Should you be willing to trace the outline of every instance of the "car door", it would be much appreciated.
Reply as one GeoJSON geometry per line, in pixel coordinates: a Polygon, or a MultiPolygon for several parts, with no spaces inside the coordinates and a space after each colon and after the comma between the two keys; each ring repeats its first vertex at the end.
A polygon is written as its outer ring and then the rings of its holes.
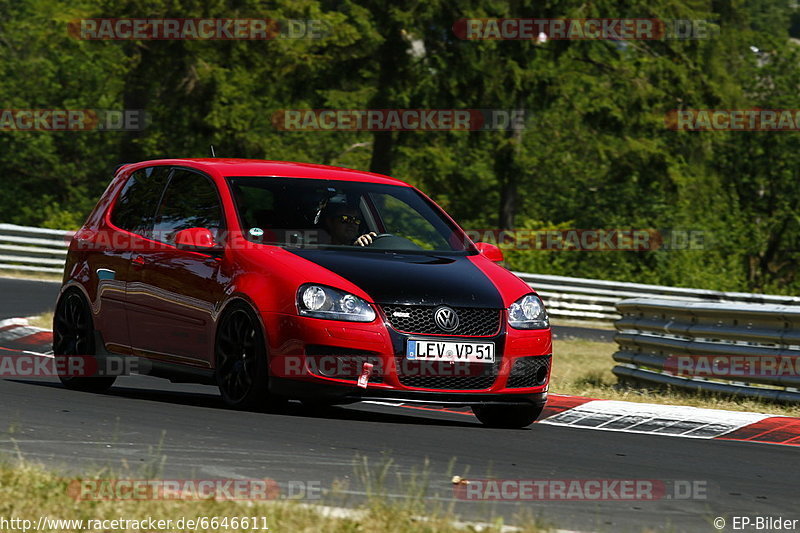
{"type": "Polygon", "coordinates": [[[87,236],[95,252],[91,254],[89,262],[90,274],[97,277],[97,293],[100,304],[95,317],[95,327],[101,334],[107,350],[126,354],[130,349],[130,343],[125,306],[125,294],[130,274],[130,261],[133,253],[146,247],[148,242],[145,236],[152,229],[153,219],[171,168],[163,166],[138,169],[129,177],[113,205],[106,224],[99,231],[87,236]]]}
{"type": "Polygon", "coordinates": [[[156,212],[151,235],[152,247],[142,254],[134,254],[131,261],[131,275],[126,293],[131,343],[136,354],[153,359],[205,368],[211,367],[213,356],[214,324],[216,311],[223,298],[227,279],[220,273],[221,257],[178,249],[175,245],[175,234],[184,229],[200,227],[209,229],[217,239],[223,232],[223,211],[217,187],[209,177],[197,171],[177,167],[172,173],[156,212]]]}

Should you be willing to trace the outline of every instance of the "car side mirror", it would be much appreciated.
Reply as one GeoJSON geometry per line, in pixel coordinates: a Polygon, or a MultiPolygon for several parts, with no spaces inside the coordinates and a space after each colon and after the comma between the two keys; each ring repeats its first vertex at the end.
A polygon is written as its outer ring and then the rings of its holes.
{"type": "Polygon", "coordinates": [[[500,262],[504,260],[503,254],[499,247],[493,244],[482,242],[476,242],[475,245],[478,251],[491,261],[496,262],[500,262]]]}
{"type": "Polygon", "coordinates": [[[221,253],[223,249],[222,245],[216,242],[210,229],[195,227],[182,230],[176,233],[174,238],[175,246],[179,249],[187,251],[210,254],[221,253]]]}

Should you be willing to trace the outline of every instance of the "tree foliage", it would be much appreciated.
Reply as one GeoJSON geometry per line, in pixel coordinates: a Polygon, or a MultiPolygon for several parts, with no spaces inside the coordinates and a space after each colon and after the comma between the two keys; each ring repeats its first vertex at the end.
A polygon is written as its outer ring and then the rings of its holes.
{"type": "Polygon", "coordinates": [[[800,15],[791,2],[684,0],[577,1],[527,0],[406,0],[394,2],[363,0],[0,0],[0,93],[5,109],[144,109],[151,117],[146,129],[134,132],[0,132],[0,167],[5,178],[0,199],[0,221],[54,227],[78,227],[103,190],[116,164],[144,159],[207,156],[212,143],[220,156],[315,162],[390,173],[425,190],[466,228],[686,229],[706,232],[706,249],[636,252],[508,251],[510,267],[546,273],[737,290],[797,293],[800,184],[800,141],[794,132],[690,132],[667,129],[664,115],[674,109],[800,109],[800,49],[791,37],[800,27],[800,15]],[[67,31],[68,21],[92,17],[208,17],[324,20],[330,30],[323,39],[276,39],[268,41],[94,41],[74,39],[67,31]],[[457,132],[286,132],[275,127],[272,118],[279,109],[525,109],[528,118],[524,130],[457,132]],[[472,17],[599,18],[645,18],[709,20],[713,31],[708,39],[635,41],[585,40],[512,41],[459,39],[452,30],[455,20],[472,17]]]}

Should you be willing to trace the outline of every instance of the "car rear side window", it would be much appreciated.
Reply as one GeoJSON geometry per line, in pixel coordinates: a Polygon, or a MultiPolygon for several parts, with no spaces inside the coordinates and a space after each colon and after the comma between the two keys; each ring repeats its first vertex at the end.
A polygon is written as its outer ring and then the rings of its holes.
{"type": "Polygon", "coordinates": [[[161,166],[140,169],[132,174],[120,194],[111,215],[111,222],[116,226],[127,231],[145,236],[152,227],[157,206],[167,182],[170,167],[161,166]]]}
{"type": "Polygon", "coordinates": [[[153,238],[165,243],[174,244],[175,234],[181,230],[196,227],[210,229],[216,240],[219,236],[222,226],[222,210],[216,186],[208,177],[188,170],[177,169],[172,176],[156,213],[153,234],[153,238]]]}

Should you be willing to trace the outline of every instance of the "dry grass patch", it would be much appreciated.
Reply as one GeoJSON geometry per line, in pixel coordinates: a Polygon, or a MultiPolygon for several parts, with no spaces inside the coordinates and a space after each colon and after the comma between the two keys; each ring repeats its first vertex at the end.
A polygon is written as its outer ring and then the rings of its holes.
{"type": "Polygon", "coordinates": [[[28,324],[32,326],[48,330],[52,330],[54,312],[51,311],[28,319],[28,324]]]}

